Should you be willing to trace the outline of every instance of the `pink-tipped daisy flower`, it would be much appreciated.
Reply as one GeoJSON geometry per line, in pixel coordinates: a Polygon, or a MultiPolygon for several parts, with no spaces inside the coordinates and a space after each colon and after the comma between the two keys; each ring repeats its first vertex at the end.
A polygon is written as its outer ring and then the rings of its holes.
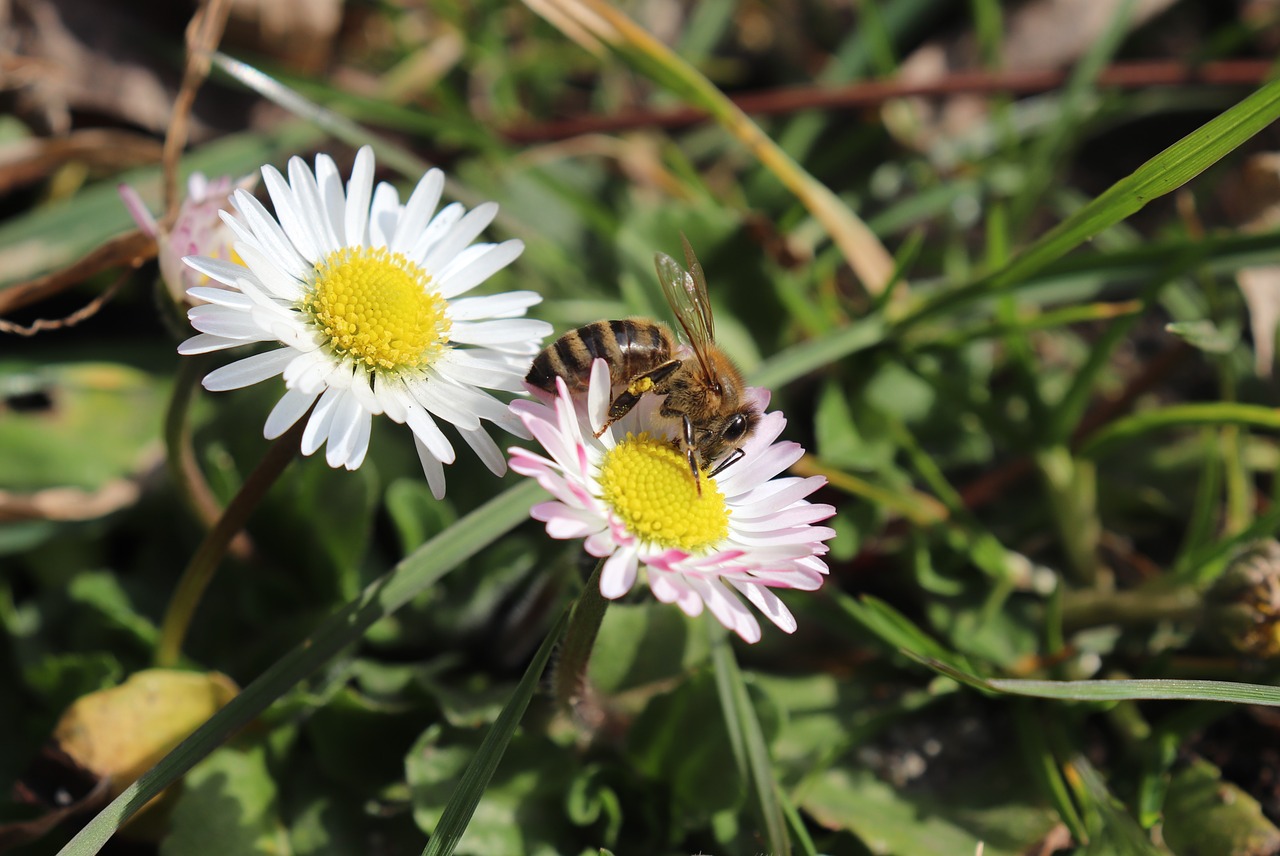
{"type": "Polygon", "coordinates": [[[210,278],[183,264],[182,259],[190,255],[200,255],[220,259],[233,259],[233,234],[221,219],[221,212],[229,208],[231,192],[238,188],[251,189],[256,182],[256,175],[234,180],[228,175],[209,180],[203,173],[195,172],[189,176],[186,196],[182,201],[172,227],[167,229],[157,222],[135,188],[126,184],[119,185],[118,189],[127,209],[137,225],[145,234],[155,239],[161,278],[174,301],[183,302],[192,287],[209,285],[210,278]]]}
{"type": "MultiPolygon", "coordinates": [[[[536,479],[555,499],[536,505],[531,513],[554,539],[583,539],[586,552],[604,560],[600,584],[603,596],[614,600],[631,590],[642,571],[655,598],[676,605],[693,617],[706,607],[722,624],[750,643],[761,639],[760,625],[739,594],[786,633],[796,630],[795,618],[771,589],[817,590],[828,572],[822,558],[835,531],[816,524],[835,513],[830,505],[809,503],[806,498],[825,483],[824,478],[777,477],[800,457],[804,450],[795,442],[776,442],[787,421],[780,412],[765,413],[738,460],[713,477],[704,469],[701,493],[675,440],[673,421],[659,416],[657,396],[649,396],[596,439],[593,426],[603,425],[611,395],[607,363],[596,360],[585,399],[573,397],[558,378],[558,395],[548,400],[519,400],[510,404],[548,456],[517,448],[510,449],[512,470],[536,479]]],[[[765,390],[749,390],[763,411],[769,401],[765,390]]]]}
{"type": "Polygon", "coordinates": [[[301,158],[290,159],[287,181],[275,168],[263,166],[262,175],[276,215],[242,189],[231,195],[237,215],[223,214],[241,262],[205,257],[187,257],[185,263],[230,289],[195,287],[188,294],[209,302],[187,313],[198,334],[180,345],[179,353],[198,354],[257,343],[278,345],[215,370],[202,381],[209,391],[238,389],[281,375],[287,390],[265,421],[265,437],[277,438],[311,410],[302,438],[302,451],[309,456],[327,443],[326,460],[333,467],[359,468],[368,450],[372,416],[383,415],[410,428],[431,490],[436,497],[444,496],[443,464],[454,462],[455,450],[436,420],[449,423],[495,475],[505,472],[505,458],[481,422],[486,420],[519,436],[527,436],[520,421],[489,390],[521,392],[523,376],[551,326],[522,316],[542,298],[531,290],[470,297],[462,296],[516,259],[524,247],[520,240],[472,244],[498,213],[496,203],[484,203],[467,212],[458,202],[437,210],[445,181],[436,168],[425,174],[404,204],[390,183],[374,184],[374,156],[368,146],[359,150],[346,188],[331,157],[317,155],[314,173],[301,158]]]}

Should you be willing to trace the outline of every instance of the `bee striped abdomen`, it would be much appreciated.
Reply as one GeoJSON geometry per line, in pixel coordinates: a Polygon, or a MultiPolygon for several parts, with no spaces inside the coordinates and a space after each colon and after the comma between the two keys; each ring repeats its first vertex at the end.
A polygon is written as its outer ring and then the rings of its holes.
{"type": "Polygon", "coordinates": [[[592,362],[600,357],[609,364],[613,383],[619,383],[634,378],[671,359],[673,344],[669,331],[655,322],[639,318],[596,322],[566,333],[537,355],[526,377],[526,381],[535,387],[554,392],[556,377],[564,378],[571,390],[580,391],[587,387],[592,362]]]}

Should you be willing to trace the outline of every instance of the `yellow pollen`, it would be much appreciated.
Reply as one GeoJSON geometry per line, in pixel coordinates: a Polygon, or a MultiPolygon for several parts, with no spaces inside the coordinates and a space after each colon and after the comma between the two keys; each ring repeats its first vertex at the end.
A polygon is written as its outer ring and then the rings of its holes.
{"type": "Polygon", "coordinates": [[[363,362],[370,371],[394,371],[424,367],[437,357],[447,344],[451,323],[447,313],[447,301],[430,289],[430,276],[412,261],[385,248],[354,247],[336,250],[316,265],[311,288],[300,304],[300,309],[310,315],[316,327],[326,335],[335,353],[363,362]]]}
{"type": "Polygon", "coordinates": [[[730,513],[720,489],[703,471],[701,496],[683,454],[668,443],[642,433],[638,435],[630,434],[605,455],[598,477],[603,499],[631,532],[645,540],[665,548],[677,548],[693,554],[707,551],[728,535],[730,513]]]}

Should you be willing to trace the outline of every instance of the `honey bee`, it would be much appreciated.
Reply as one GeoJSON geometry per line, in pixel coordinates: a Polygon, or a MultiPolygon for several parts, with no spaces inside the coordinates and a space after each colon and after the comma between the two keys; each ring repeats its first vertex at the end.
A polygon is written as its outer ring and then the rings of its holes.
{"type": "Polygon", "coordinates": [[[682,431],[678,441],[701,494],[701,469],[725,457],[709,475],[714,476],[743,456],[741,447],[754,431],[762,415],[754,403],[744,400],[745,383],[736,365],[715,345],[713,317],[704,272],[687,240],[682,238],[688,270],[664,253],[655,253],[655,266],[663,292],[685,334],[693,355],[683,359],[678,356],[678,344],[670,329],[661,322],[640,318],[593,322],[563,335],[537,355],[525,379],[530,385],[554,393],[556,376],[564,379],[571,391],[585,391],[594,359],[602,358],[609,364],[611,385],[625,387],[613,400],[597,436],[631,410],[648,393],[664,396],[659,415],[680,420],[682,431]]]}

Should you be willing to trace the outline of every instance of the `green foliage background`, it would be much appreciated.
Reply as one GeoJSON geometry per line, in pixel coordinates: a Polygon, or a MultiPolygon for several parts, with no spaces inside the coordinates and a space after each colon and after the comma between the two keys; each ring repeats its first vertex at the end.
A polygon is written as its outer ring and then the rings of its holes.
{"type": "MultiPolygon", "coordinates": [[[[676,105],[677,71],[622,47],[593,57],[524,6],[432,2],[422,9],[385,4],[346,8],[383,39],[344,38],[336,63],[390,78],[448,35],[463,53],[436,85],[405,100],[261,61],[285,86],[359,125],[311,114],[198,142],[182,168],[238,175],[289,156],[376,140],[388,179],[410,182],[414,157],[446,167],[457,198],[501,202],[495,234],[523,238],[527,251],[491,288],[532,288],[545,296],[536,313],[562,330],[599,318],[665,314],[650,261],[688,235],[710,279],[721,343],[789,416],[787,435],[812,451],[801,466],[831,479],[820,498],[837,506],[830,581],[820,593],[786,595],[801,630],[732,648],[715,626],[639,595],[609,607],[592,662],[594,728],[559,713],[538,683],[547,644],[590,571],[576,543],[551,542],[525,516],[538,491],[464,458],[448,471],[448,499],[432,500],[404,429],[376,423],[369,462],[353,474],[298,460],[251,518],[252,558],[225,560],[197,615],[183,665],[228,673],[246,692],[138,788],[154,788],[192,767],[159,843],[108,843],[106,852],[335,854],[420,852],[463,830],[456,853],[824,853],[1016,855],[1058,835],[1078,854],[1260,854],[1280,848],[1280,801],[1264,771],[1276,761],[1271,721],[1218,699],[1276,704],[1275,692],[1174,686],[1158,704],[1147,684],[1063,690],[1019,679],[1215,679],[1274,684],[1268,659],[1232,647],[1225,605],[1205,594],[1246,544],[1275,533],[1276,389],[1256,374],[1234,271],[1274,261],[1280,239],[1224,217],[1220,200],[1249,154],[1274,145],[1280,86],[1109,89],[1096,85],[1102,67],[1180,47],[1207,61],[1264,53],[1278,28],[1181,3],[1137,28],[1118,15],[1061,88],[1030,98],[997,97],[964,135],[919,148],[873,110],[796,110],[760,121],[770,139],[868,223],[896,256],[906,281],[881,299],[866,294],[814,214],[716,122],[515,143],[516,133],[561,118],[676,105]],[[509,738],[491,783],[465,776],[498,754],[509,738]],[[480,798],[472,816],[458,808],[468,781],[480,798]]],[[[102,517],[0,522],[0,783],[19,778],[69,702],[149,665],[171,588],[203,534],[162,471],[162,425],[178,369],[178,330],[153,290],[147,267],[97,316],[74,328],[6,341],[0,356],[0,485],[8,498],[56,487],[134,489],[137,495],[102,517]]],[[[686,9],[661,36],[723,91],[838,85],[892,72],[924,41],[966,31],[993,68],[1008,9],[994,2],[809,3],[777,8],[713,0],[686,9]]],[[[0,292],[73,261],[130,224],[114,188],[126,180],[158,203],[158,169],[146,168],[12,195],[0,227],[0,292]]],[[[270,385],[198,399],[194,414],[197,457],[219,499],[229,501],[266,448],[259,428],[280,390],[270,385]]],[[[13,318],[56,317],[108,285],[113,271],[13,318]]],[[[94,853],[140,790],[107,810],[66,853],[94,853]]],[[[9,143],[37,133],[12,116],[0,130],[9,143]]],[[[22,852],[56,852],[72,834],[64,829],[22,852]]],[[[207,90],[250,97],[223,71],[207,90]]],[[[661,9],[638,3],[626,11],[650,24],[661,9]]],[[[32,808],[11,804],[2,819],[29,818],[32,808]]]]}

